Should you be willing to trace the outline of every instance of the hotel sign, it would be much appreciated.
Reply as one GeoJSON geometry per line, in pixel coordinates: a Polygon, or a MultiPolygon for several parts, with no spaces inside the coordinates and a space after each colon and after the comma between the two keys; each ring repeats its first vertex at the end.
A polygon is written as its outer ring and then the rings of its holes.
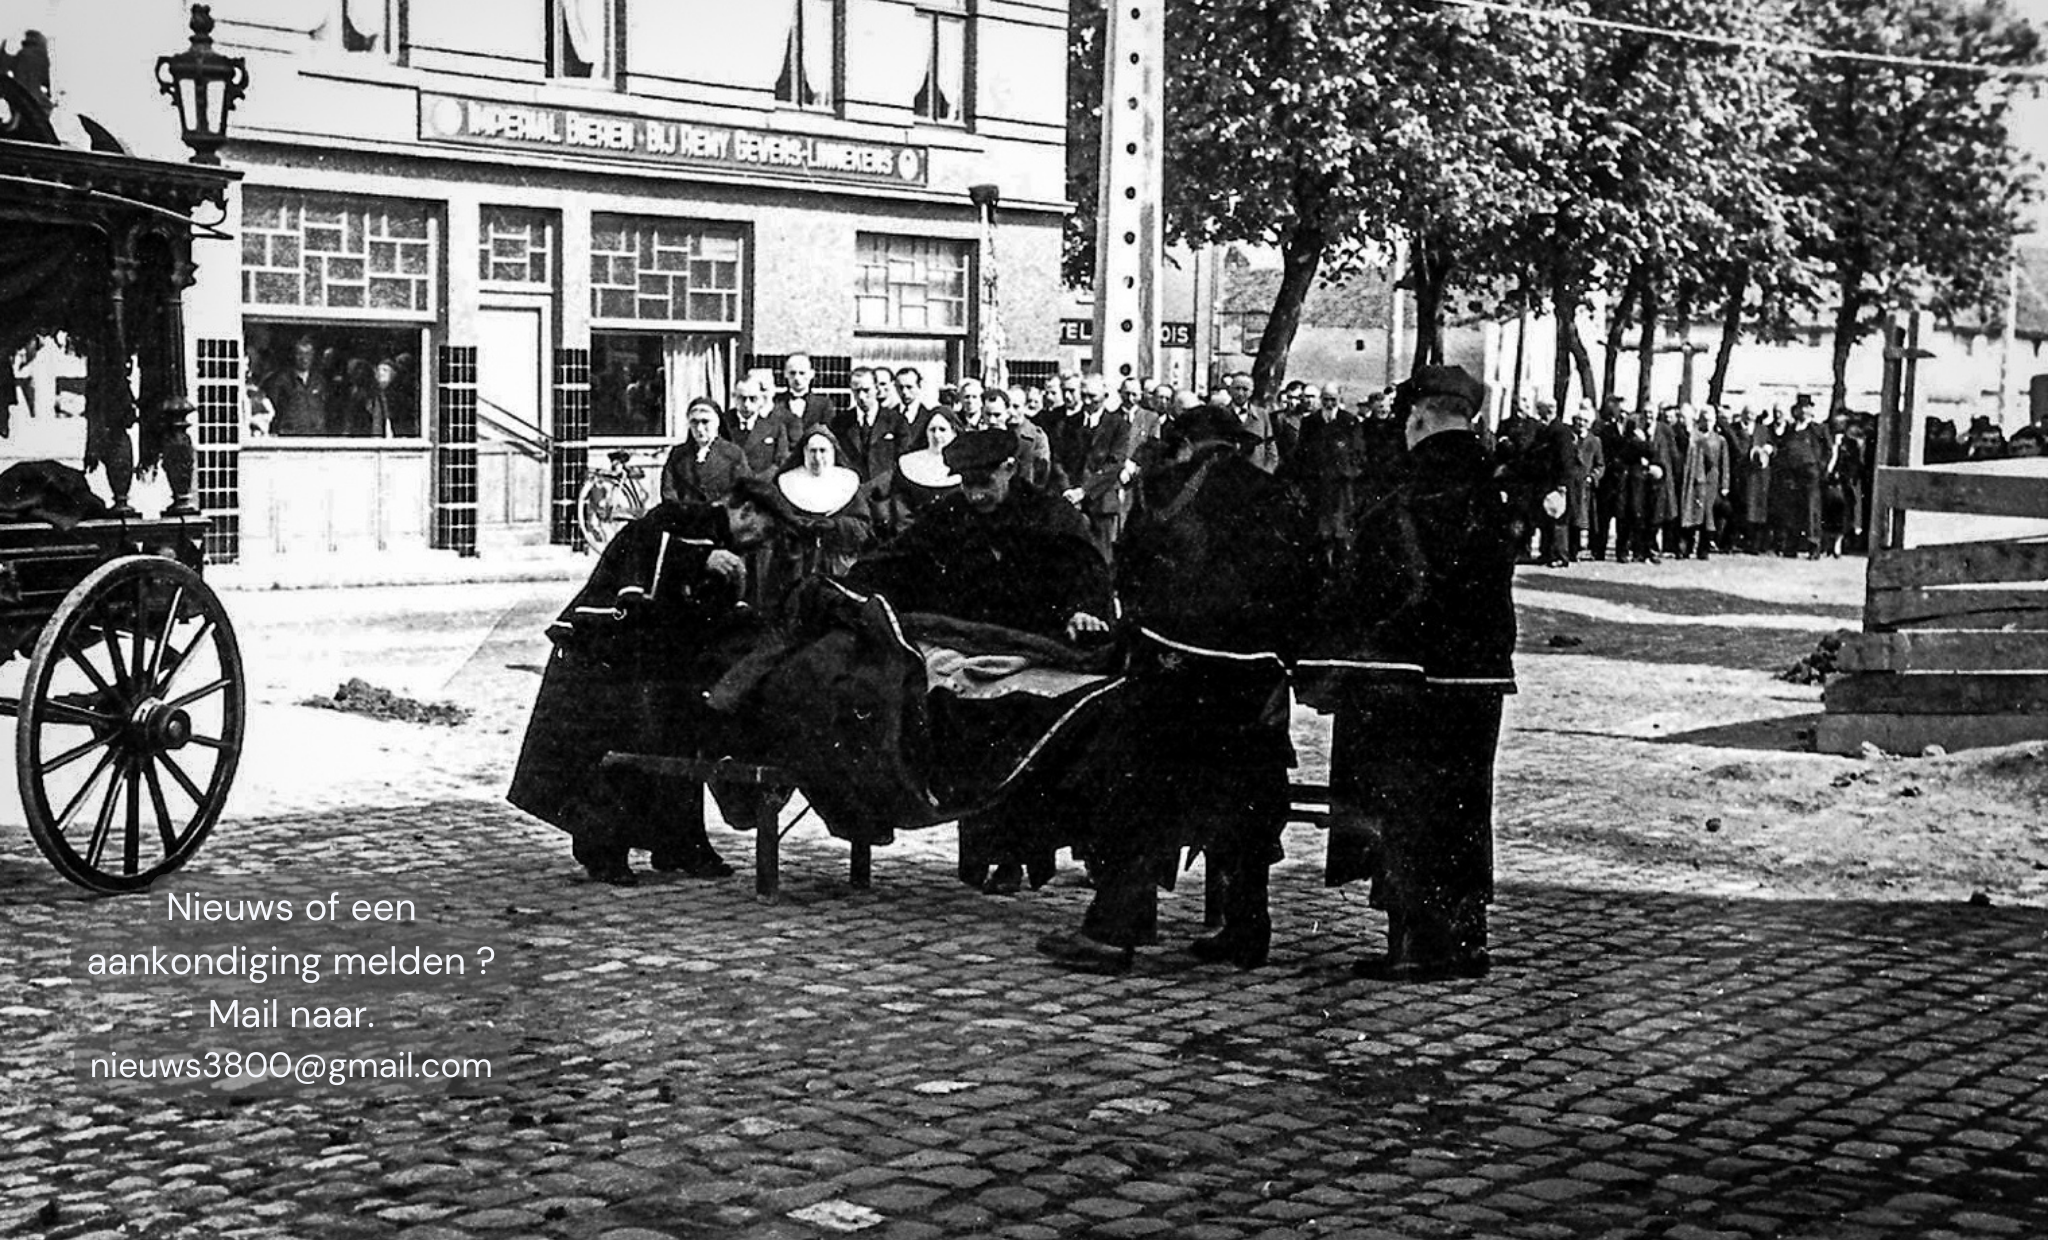
{"type": "Polygon", "coordinates": [[[592,110],[421,93],[419,130],[422,141],[493,148],[552,152],[701,169],[763,173],[814,180],[894,186],[924,186],[927,180],[927,148],[771,132],[739,127],[706,125],[592,110]]]}

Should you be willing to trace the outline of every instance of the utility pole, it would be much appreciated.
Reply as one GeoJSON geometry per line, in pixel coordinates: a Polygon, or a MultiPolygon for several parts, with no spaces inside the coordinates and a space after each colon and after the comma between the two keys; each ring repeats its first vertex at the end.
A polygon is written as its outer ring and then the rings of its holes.
{"type": "Polygon", "coordinates": [[[1160,208],[1163,179],[1164,0],[1122,0],[1109,6],[1106,17],[1096,273],[1094,292],[1095,342],[1099,372],[1114,386],[1120,378],[1156,376],[1160,326],[1157,276],[1163,259],[1160,208]]]}

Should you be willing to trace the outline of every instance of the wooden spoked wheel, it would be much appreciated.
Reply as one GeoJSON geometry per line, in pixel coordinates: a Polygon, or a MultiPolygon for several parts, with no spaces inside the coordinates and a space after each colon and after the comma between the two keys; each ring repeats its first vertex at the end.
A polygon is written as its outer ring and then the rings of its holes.
{"type": "Polygon", "coordinates": [[[17,704],[17,779],[29,831],[50,862],[68,879],[99,892],[139,890],[188,861],[216,822],[235,773],[245,738],[245,682],[239,647],[219,599],[195,572],[166,557],[135,555],[111,561],[92,572],[64,598],[36,641],[17,704]]]}

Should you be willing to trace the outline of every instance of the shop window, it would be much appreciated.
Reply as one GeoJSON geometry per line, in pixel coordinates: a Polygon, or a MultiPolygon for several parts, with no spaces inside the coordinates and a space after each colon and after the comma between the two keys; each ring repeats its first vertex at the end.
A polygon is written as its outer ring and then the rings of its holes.
{"type": "Polygon", "coordinates": [[[560,79],[610,84],[613,77],[614,0],[546,0],[549,9],[550,51],[550,76],[560,79]]]}
{"type": "Polygon", "coordinates": [[[697,397],[707,397],[724,406],[730,395],[734,336],[700,333],[598,332],[592,335],[590,394],[591,416],[590,434],[595,438],[679,438],[680,411],[697,397]]]}
{"type": "Polygon", "coordinates": [[[863,233],[857,239],[856,328],[964,334],[967,323],[969,247],[963,242],[863,233]]]}
{"type": "Polygon", "coordinates": [[[383,311],[415,315],[432,314],[437,235],[436,220],[427,204],[347,199],[255,189],[245,193],[242,226],[244,306],[356,311],[383,311]]]}
{"type": "Polygon", "coordinates": [[[593,218],[591,249],[592,316],[599,320],[740,326],[743,241],[737,234],[717,232],[686,222],[599,216],[593,218]]]}
{"type": "Polygon", "coordinates": [[[251,322],[245,328],[247,414],[250,438],[330,438],[419,440],[423,437],[424,375],[420,361],[425,343],[423,329],[320,322],[251,322]]]}
{"type": "Polygon", "coordinates": [[[479,278],[486,283],[546,287],[552,285],[553,273],[552,263],[555,231],[552,214],[546,212],[504,207],[484,206],[481,212],[479,234],[479,278]]]}
{"type": "Polygon", "coordinates": [[[841,94],[839,82],[840,17],[844,0],[793,0],[789,39],[774,93],[778,100],[807,109],[834,111],[841,94]]]}
{"type": "Polygon", "coordinates": [[[964,126],[967,121],[966,97],[968,78],[968,21],[964,11],[919,11],[918,30],[923,45],[924,74],[912,104],[918,116],[926,122],[964,126]]]}

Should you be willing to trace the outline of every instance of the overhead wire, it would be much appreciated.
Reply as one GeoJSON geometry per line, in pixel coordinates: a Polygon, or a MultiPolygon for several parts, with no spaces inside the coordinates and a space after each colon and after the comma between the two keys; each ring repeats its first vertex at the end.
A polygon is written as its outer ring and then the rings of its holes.
{"type": "Polygon", "coordinates": [[[2011,66],[1824,47],[1816,44],[1705,33],[1492,0],[1431,0],[1440,5],[1679,41],[1747,50],[1913,69],[1965,72],[1991,77],[2048,79],[2048,66],[2011,66]]]}

